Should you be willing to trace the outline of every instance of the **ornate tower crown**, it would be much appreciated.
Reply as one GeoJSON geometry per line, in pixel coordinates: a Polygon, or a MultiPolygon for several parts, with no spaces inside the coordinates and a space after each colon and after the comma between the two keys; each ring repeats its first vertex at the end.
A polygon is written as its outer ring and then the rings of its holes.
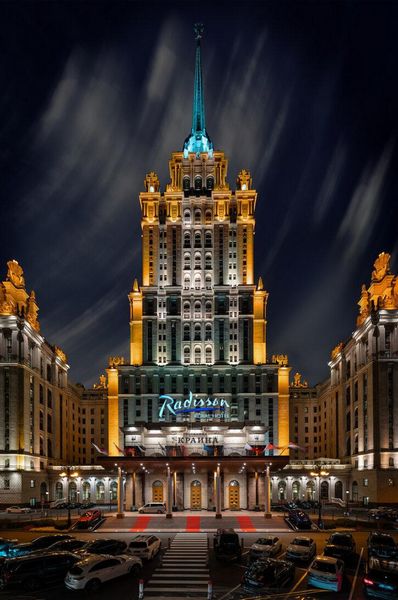
{"type": "Polygon", "coordinates": [[[205,113],[204,102],[203,83],[201,63],[201,45],[200,41],[203,35],[203,24],[194,24],[195,38],[197,42],[196,49],[194,86],[192,124],[191,133],[186,139],[183,147],[184,157],[188,157],[188,154],[193,152],[197,155],[203,152],[207,152],[211,157],[213,153],[213,145],[207,133],[205,125],[205,113]]]}

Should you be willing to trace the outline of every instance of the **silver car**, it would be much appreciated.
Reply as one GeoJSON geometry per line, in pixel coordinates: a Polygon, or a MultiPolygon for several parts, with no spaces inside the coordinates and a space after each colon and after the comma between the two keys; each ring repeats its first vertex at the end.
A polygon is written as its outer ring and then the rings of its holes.
{"type": "Polygon", "coordinates": [[[287,546],[286,553],[286,557],[290,559],[304,560],[308,560],[313,559],[316,555],[316,544],[313,539],[308,537],[302,536],[298,536],[287,546]]]}
{"type": "Polygon", "coordinates": [[[162,514],[166,513],[166,507],[165,503],[161,502],[149,502],[151,503],[146,503],[146,504],[139,508],[138,512],[140,513],[155,514],[162,514]]]}

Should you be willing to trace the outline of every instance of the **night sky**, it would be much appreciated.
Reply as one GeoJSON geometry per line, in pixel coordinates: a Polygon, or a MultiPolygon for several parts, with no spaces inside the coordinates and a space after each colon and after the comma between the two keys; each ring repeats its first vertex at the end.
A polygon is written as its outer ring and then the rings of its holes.
{"type": "Polygon", "coordinates": [[[229,156],[229,181],[233,189],[239,169],[250,169],[258,196],[256,215],[255,270],[268,291],[268,353],[288,353],[291,365],[313,384],[327,376],[330,351],[340,341],[348,338],[354,328],[361,283],[369,283],[374,258],[383,250],[391,253],[393,270],[398,271],[397,201],[398,65],[398,2],[376,2],[174,3],[2,2],[0,6],[0,58],[1,280],[6,276],[6,261],[15,257],[24,268],[28,288],[36,291],[43,335],[68,353],[71,380],[91,384],[106,367],[108,355],[128,354],[129,326],[128,294],[135,276],[140,276],[140,213],[138,197],[146,172],[157,171],[163,190],[168,180],[168,162],[171,152],[180,150],[190,129],[194,63],[193,22],[204,22],[203,59],[207,129],[215,147],[229,156]]]}

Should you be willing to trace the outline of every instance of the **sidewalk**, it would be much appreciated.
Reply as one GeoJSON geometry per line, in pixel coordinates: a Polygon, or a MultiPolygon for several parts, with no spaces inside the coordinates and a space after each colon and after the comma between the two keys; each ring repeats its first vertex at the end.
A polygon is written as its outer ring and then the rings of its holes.
{"type": "Polygon", "coordinates": [[[223,511],[221,519],[217,519],[206,511],[188,512],[173,513],[173,519],[166,519],[166,515],[140,515],[126,511],[124,519],[117,519],[113,516],[108,516],[105,521],[96,531],[98,533],[137,532],[154,533],[160,531],[166,533],[188,532],[197,533],[214,532],[219,528],[233,528],[236,532],[246,533],[284,532],[290,530],[281,515],[274,515],[272,519],[265,519],[262,513],[255,513],[247,511],[236,512],[230,511],[223,511]]]}

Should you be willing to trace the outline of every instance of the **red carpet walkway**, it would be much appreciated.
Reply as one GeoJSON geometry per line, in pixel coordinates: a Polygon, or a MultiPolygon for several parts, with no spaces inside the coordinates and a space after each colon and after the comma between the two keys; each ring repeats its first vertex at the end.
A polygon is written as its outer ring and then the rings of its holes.
{"type": "Polygon", "coordinates": [[[189,532],[200,532],[200,527],[201,523],[200,522],[201,520],[199,516],[188,516],[186,519],[186,531],[189,532]]]}

